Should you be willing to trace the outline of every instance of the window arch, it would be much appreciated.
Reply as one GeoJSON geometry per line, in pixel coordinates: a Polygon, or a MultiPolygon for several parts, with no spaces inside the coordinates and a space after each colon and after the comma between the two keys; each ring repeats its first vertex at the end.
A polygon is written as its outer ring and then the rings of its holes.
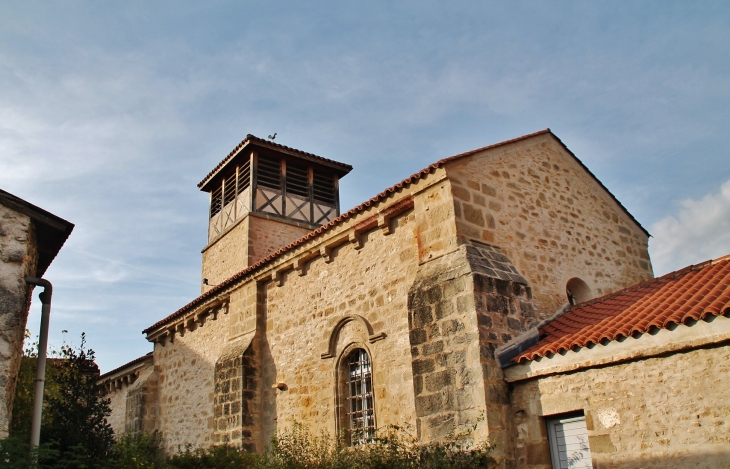
{"type": "Polygon", "coordinates": [[[576,277],[569,280],[566,286],[566,292],[570,304],[573,305],[589,300],[593,298],[592,292],[589,286],[584,281],[576,277]]]}
{"type": "Polygon", "coordinates": [[[356,445],[370,441],[374,438],[375,430],[374,405],[374,397],[372,379],[372,364],[368,352],[363,348],[358,347],[350,350],[341,360],[339,374],[340,429],[349,444],[356,445]]]}

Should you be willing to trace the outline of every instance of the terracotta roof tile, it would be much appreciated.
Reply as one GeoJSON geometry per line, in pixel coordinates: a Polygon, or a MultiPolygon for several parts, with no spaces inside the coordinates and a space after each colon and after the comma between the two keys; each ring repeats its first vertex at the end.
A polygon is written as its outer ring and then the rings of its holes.
{"type": "Polygon", "coordinates": [[[730,255],[723,258],[687,267],[678,271],[578,305],[564,315],[542,327],[539,331],[541,341],[511,360],[515,363],[531,360],[575,348],[600,343],[647,332],[653,328],[664,329],[677,324],[700,320],[710,315],[716,316],[730,314],[730,255]]]}
{"type": "Polygon", "coordinates": [[[148,352],[148,353],[131,361],[126,363],[99,376],[99,380],[102,380],[113,374],[117,373],[117,372],[136,364],[141,363],[150,358],[151,358],[153,352],[148,352]]]}

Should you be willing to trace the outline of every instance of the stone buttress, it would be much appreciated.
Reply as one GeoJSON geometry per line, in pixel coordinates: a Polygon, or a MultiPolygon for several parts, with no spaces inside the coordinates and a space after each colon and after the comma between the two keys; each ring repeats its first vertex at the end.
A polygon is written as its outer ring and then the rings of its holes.
{"type": "Polygon", "coordinates": [[[457,250],[422,264],[408,295],[410,337],[418,436],[421,441],[433,441],[453,436],[476,426],[473,436],[476,440],[487,439],[497,447],[495,455],[509,458],[507,441],[509,400],[507,387],[494,354],[496,348],[527,329],[534,321],[530,287],[499,248],[473,241],[462,245],[457,250]]]}

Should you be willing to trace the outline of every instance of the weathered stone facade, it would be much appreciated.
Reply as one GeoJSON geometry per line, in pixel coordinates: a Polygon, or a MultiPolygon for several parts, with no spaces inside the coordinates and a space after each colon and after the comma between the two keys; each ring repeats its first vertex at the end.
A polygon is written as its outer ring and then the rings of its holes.
{"type": "Polygon", "coordinates": [[[72,230],[73,225],[33,205],[6,192],[0,190],[0,438],[6,437],[8,433],[16,381],[22,355],[22,347],[27,318],[33,289],[26,284],[25,277],[42,275],[72,230]]]}
{"type": "MultiPolygon", "coordinates": [[[[440,161],[304,237],[301,223],[251,213],[204,250],[203,273],[214,284],[198,299],[144,331],[153,344],[158,406],[154,428],[161,431],[168,451],[185,444],[205,446],[225,442],[261,452],[274,431],[298,422],[337,435],[347,429],[345,360],[353,349],[365,350],[371,360],[375,426],[394,425],[411,428],[422,441],[440,440],[477,424],[473,438],[493,441],[504,467],[529,467],[522,445],[544,444],[539,435],[515,441],[516,430],[526,416],[515,416],[515,402],[529,402],[533,386],[511,384],[499,364],[494,350],[568,306],[567,284],[578,278],[595,297],[653,277],[647,249],[648,234],[553,134],[544,132],[440,161]],[[231,269],[236,262],[246,262],[240,273],[231,269]],[[285,246],[275,257],[265,257],[285,246]]],[[[132,396],[108,387],[126,407],[132,396]]]]}
{"type": "Polygon", "coordinates": [[[0,312],[0,382],[0,438],[6,437],[10,421],[15,383],[22,353],[22,346],[30,299],[30,290],[23,279],[27,276],[34,276],[37,259],[36,246],[31,218],[0,205],[0,312]]]}

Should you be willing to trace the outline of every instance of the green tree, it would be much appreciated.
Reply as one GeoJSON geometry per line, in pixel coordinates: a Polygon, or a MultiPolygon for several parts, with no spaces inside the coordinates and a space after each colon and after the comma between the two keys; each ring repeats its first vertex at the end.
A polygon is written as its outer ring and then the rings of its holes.
{"type": "MultiPolygon", "coordinates": [[[[25,346],[21,360],[15,389],[9,433],[13,437],[21,441],[29,441],[32,418],[32,412],[35,388],[35,381],[37,366],[37,358],[38,344],[37,340],[30,343],[31,332],[26,329],[25,334],[25,346]]],[[[46,365],[45,383],[44,390],[45,401],[58,392],[55,376],[59,360],[52,357],[59,357],[59,352],[51,348],[48,353],[49,358],[46,365]]]]}
{"type": "Polygon", "coordinates": [[[66,344],[62,347],[54,378],[57,391],[50,394],[44,412],[46,416],[41,432],[41,443],[51,443],[59,451],[56,467],[72,468],[76,467],[92,469],[104,467],[113,454],[114,436],[113,431],[106,418],[110,415],[109,401],[100,394],[96,384],[99,373],[98,368],[94,362],[95,355],[93,350],[86,348],[86,335],[82,333],[80,346],[77,350],[66,344]]]}

